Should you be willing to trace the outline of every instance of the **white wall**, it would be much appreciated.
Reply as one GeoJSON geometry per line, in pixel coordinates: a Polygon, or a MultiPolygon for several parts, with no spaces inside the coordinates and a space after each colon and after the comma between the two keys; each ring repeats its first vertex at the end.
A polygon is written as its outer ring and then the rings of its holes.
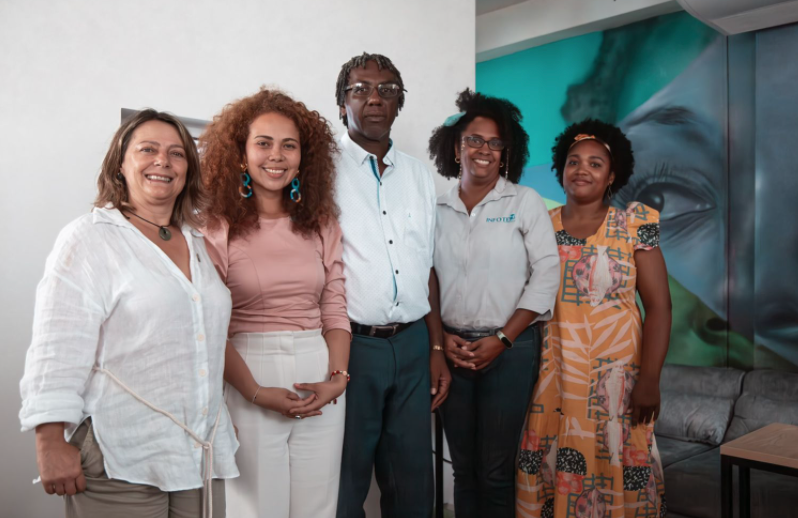
{"type": "Polygon", "coordinates": [[[403,74],[408,91],[406,105],[395,124],[394,141],[400,149],[423,159],[430,131],[454,111],[455,92],[474,83],[474,0],[313,0],[227,0],[140,0],[124,2],[97,0],[46,1],[42,0],[1,0],[0,7],[0,241],[2,264],[0,271],[0,325],[4,355],[0,364],[0,453],[4,463],[0,476],[0,515],[7,517],[61,516],[61,500],[47,495],[30,481],[37,476],[33,433],[20,434],[17,416],[20,404],[18,387],[30,338],[35,288],[56,235],[67,222],[90,210],[100,163],[120,119],[120,108],[152,107],[186,117],[209,119],[227,102],[255,91],[262,83],[279,85],[327,117],[340,132],[333,87],[341,64],[364,50],[389,55],[403,74]]]}

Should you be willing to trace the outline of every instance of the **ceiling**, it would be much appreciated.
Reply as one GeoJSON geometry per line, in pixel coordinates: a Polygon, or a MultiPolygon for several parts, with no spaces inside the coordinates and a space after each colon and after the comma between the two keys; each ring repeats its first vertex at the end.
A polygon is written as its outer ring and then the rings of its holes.
{"type": "Polygon", "coordinates": [[[525,1],[527,0],[476,0],[476,14],[477,16],[505,8],[525,1]]]}

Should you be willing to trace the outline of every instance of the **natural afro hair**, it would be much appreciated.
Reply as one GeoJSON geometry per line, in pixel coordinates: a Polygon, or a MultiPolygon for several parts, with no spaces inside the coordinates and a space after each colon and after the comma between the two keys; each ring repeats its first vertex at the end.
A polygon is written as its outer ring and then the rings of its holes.
{"type": "Polygon", "coordinates": [[[521,124],[522,116],[520,110],[508,100],[489,96],[466,89],[459,93],[456,104],[462,115],[452,126],[442,125],[433,130],[428,149],[430,156],[434,161],[439,174],[447,178],[457,178],[460,166],[455,161],[455,148],[468,124],[477,117],[484,117],[493,120],[498,126],[501,138],[505,143],[505,148],[502,152],[501,160],[507,164],[508,169],[507,180],[517,184],[521,177],[523,168],[529,157],[528,145],[529,137],[521,124]]]}
{"type": "MultiPolygon", "coordinates": [[[[404,83],[401,74],[389,58],[379,54],[372,54],[364,52],[360,55],[352,57],[349,61],[343,64],[336,82],[336,98],[337,106],[341,107],[345,106],[346,90],[349,80],[349,75],[352,69],[359,68],[365,68],[368,62],[372,61],[376,63],[379,70],[385,69],[394,74],[397,83],[402,89],[399,95],[397,103],[397,112],[401,110],[404,105],[405,99],[404,83]]],[[[345,114],[339,116],[345,127],[348,127],[348,118],[345,114]]]]}
{"type": "Polygon", "coordinates": [[[599,120],[589,118],[569,126],[555,139],[555,144],[552,149],[552,170],[556,171],[556,176],[560,184],[563,185],[563,175],[568,152],[573,144],[577,135],[586,134],[594,136],[600,141],[608,145],[610,149],[611,159],[611,170],[615,175],[613,183],[613,190],[617,192],[628,183],[629,179],[633,173],[635,163],[631,143],[622,131],[617,127],[599,120]]]}

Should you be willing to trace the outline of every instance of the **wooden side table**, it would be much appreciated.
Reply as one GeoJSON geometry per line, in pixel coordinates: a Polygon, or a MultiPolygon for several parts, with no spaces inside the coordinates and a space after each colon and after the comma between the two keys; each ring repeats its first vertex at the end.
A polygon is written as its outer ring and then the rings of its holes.
{"type": "Polygon", "coordinates": [[[740,501],[740,518],[750,518],[750,468],[774,472],[780,474],[798,477],[798,426],[774,423],[720,446],[721,460],[721,518],[733,518],[732,470],[734,465],[738,466],[740,501]]]}

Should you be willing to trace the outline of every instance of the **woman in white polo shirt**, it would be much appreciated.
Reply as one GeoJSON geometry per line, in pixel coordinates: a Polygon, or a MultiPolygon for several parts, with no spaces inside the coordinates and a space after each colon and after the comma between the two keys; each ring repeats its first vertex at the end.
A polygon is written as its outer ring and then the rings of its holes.
{"type": "Polygon", "coordinates": [[[544,201],[533,189],[517,185],[528,156],[528,136],[520,124],[521,112],[511,102],[466,90],[459,94],[456,104],[460,111],[433,132],[428,148],[441,176],[457,179],[457,184],[438,199],[434,264],[440,287],[441,316],[444,326],[444,348],[454,376],[448,399],[442,406],[443,424],[451,451],[455,481],[455,506],[458,518],[491,516],[497,518],[514,516],[515,460],[527,407],[538,373],[540,335],[536,323],[550,319],[559,285],[559,263],[555,235],[544,201]]]}

